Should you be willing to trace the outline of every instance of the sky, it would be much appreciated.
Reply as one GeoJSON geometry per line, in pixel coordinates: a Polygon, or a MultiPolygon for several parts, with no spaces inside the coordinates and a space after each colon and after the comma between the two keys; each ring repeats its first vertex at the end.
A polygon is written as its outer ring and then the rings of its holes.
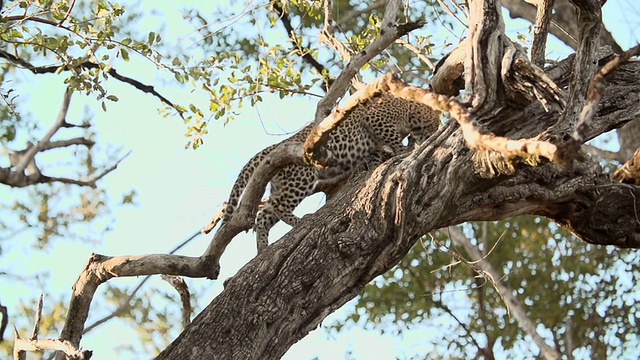
{"type": "MultiPolygon", "coordinates": [[[[46,286],[47,291],[68,300],[72,285],[92,252],[109,255],[164,253],[206,224],[226,199],[239,170],[250,157],[265,147],[283,139],[312,120],[317,98],[289,98],[281,100],[275,96],[264,96],[265,101],[252,108],[248,106],[238,110],[237,120],[225,125],[219,121],[211,121],[203,146],[197,150],[186,149],[185,126],[178,117],[164,118],[157,113],[159,103],[156,98],[136,91],[127,85],[110,79],[107,88],[121,99],[116,103],[108,103],[109,111],[104,113],[95,99],[79,94],[74,95],[68,119],[81,119],[86,106],[93,114],[92,123],[103,153],[131,153],[114,172],[102,179],[99,185],[107,189],[114,203],[124,194],[133,189],[137,190],[136,206],[113,207],[113,230],[104,235],[96,233],[94,242],[59,240],[47,252],[34,252],[30,247],[29,233],[22,234],[18,240],[4,245],[0,267],[25,276],[49,267],[50,273],[46,286]],[[23,261],[28,253],[29,262],[23,261]]],[[[404,354],[425,353],[434,350],[427,339],[441,335],[422,330],[407,333],[401,338],[357,328],[329,337],[325,330],[316,330],[291,348],[283,359],[341,359],[348,350],[357,359],[387,359],[404,354]]],[[[38,118],[48,125],[55,119],[62,100],[62,76],[24,77],[21,92],[29,95],[20,100],[38,118]]],[[[221,273],[218,281],[190,279],[189,285],[203,290],[199,304],[203,307],[222,290],[222,281],[236,273],[238,269],[255,255],[254,234],[250,232],[235,237],[221,260],[221,273]]],[[[82,341],[82,347],[94,350],[93,360],[110,359],[113,355],[113,343],[125,343],[138,336],[125,323],[115,320],[87,334],[82,341]]],[[[130,65],[119,67],[118,71],[159,87],[166,97],[177,103],[187,103],[200,94],[159,85],[151,67],[138,68],[135,59],[130,65]]],[[[169,36],[179,40],[188,36],[193,30],[180,21],[180,11],[147,1],[143,6],[162,7],[166,15],[147,19],[144,25],[149,27],[164,21],[169,36]]],[[[13,308],[22,300],[34,298],[40,292],[31,282],[23,283],[0,277],[0,289],[10,288],[11,292],[1,291],[3,305],[13,308]]],[[[207,246],[210,236],[200,236],[179,252],[184,255],[200,256],[207,246]]],[[[322,196],[316,195],[308,199],[295,211],[299,215],[314,211],[322,205],[322,196]]],[[[272,242],[289,229],[280,222],[270,233],[272,242]]],[[[110,309],[92,309],[88,323],[107,313],[110,309]]],[[[326,325],[344,317],[345,310],[340,310],[322,322],[326,325]]],[[[157,278],[145,285],[149,288],[169,286],[157,278]]],[[[139,279],[114,279],[114,283],[122,285],[138,283],[139,279]]],[[[198,1],[180,1],[183,6],[202,6],[198,1]]],[[[90,234],[105,224],[98,224],[84,229],[90,234]]],[[[521,22],[506,26],[525,31],[521,22]]],[[[623,17],[619,24],[623,29],[628,26],[623,17]]],[[[198,98],[204,105],[207,98],[198,98]]],[[[450,296],[465,296],[454,292],[450,296]]],[[[53,337],[58,334],[42,334],[53,337]]]]}

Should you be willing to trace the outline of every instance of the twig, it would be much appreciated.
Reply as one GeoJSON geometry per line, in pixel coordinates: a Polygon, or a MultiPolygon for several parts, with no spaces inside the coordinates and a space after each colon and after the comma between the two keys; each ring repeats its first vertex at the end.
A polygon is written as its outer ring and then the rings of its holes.
{"type": "Polygon", "coordinates": [[[71,0],[68,6],[68,10],[67,11],[63,17],[58,23],[58,26],[62,26],[63,23],[67,20],[71,13],[75,5],[76,0],[71,0]]]}
{"type": "Polygon", "coordinates": [[[40,328],[40,324],[42,315],[43,299],[43,295],[41,292],[37,306],[35,315],[34,326],[32,334],[30,338],[30,340],[37,340],[40,328]]]}
{"type": "Polygon", "coordinates": [[[14,359],[19,360],[26,360],[26,352],[31,351],[54,350],[64,352],[70,359],[87,360],[91,358],[92,352],[87,350],[81,351],[68,342],[60,339],[38,339],[40,328],[40,324],[42,317],[43,299],[43,295],[41,294],[36,308],[34,326],[32,334],[29,339],[22,339],[19,335],[17,330],[14,326],[14,333],[15,337],[13,353],[14,359]]]}
{"type": "Polygon", "coordinates": [[[407,41],[403,39],[399,38],[395,42],[402,45],[406,48],[412,52],[422,61],[429,66],[429,67],[432,71],[435,70],[435,64],[426,56],[422,53],[422,51],[412,44],[407,41]]]}
{"type": "Polygon", "coordinates": [[[302,58],[305,61],[313,67],[324,80],[324,87],[326,91],[331,85],[332,81],[327,68],[316,60],[311,54],[311,50],[306,48],[299,42],[290,20],[289,16],[279,1],[274,1],[272,7],[276,10],[282,23],[286,30],[290,40],[294,47],[302,58]]]}
{"type": "MultiPolygon", "coordinates": [[[[168,99],[155,90],[154,86],[145,84],[132,78],[119,74],[115,68],[112,67],[106,72],[111,76],[120,81],[126,83],[143,92],[150,94],[154,96],[178,112],[179,115],[184,119],[184,110],[183,110],[168,99]]],[[[24,60],[2,50],[0,50],[0,57],[4,58],[17,65],[21,66],[35,74],[56,73],[62,68],[63,71],[68,71],[74,69],[66,65],[40,66],[42,67],[35,66],[24,60]]],[[[74,68],[80,68],[93,69],[100,68],[100,66],[90,61],[85,61],[74,66],[74,68]]]]}
{"type": "Polygon", "coordinates": [[[321,43],[325,43],[337,51],[340,55],[343,62],[347,63],[351,60],[352,54],[351,50],[347,49],[342,42],[338,41],[333,34],[335,30],[334,21],[332,15],[332,0],[324,0],[323,3],[324,11],[324,15],[323,28],[320,33],[319,40],[317,40],[321,43]]]}
{"type": "Polygon", "coordinates": [[[73,346],[70,342],[58,339],[46,339],[26,340],[19,337],[16,330],[16,334],[14,346],[14,359],[22,360],[22,359],[26,360],[26,351],[36,351],[51,350],[63,352],[67,357],[67,359],[78,360],[89,360],[92,356],[92,350],[80,350],[73,346]]]}
{"type": "MultiPolygon", "coordinates": [[[[455,12],[451,10],[447,4],[445,4],[443,0],[437,0],[438,4],[451,16],[457,20],[460,24],[467,28],[470,26],[462,20],[455,12]]],[[[461,10],[454,0],[452,1],[455,7],[459,10],[461,10]]]]}
{"type": "Polygon", "coordinates": [[[27,150],[20,161],[14,167],[15,174],[23,175],[24,170],[33,159],[36,153],[40,151],[41,147],[48,143],[54,134],[61,128],[65,121],[73,92],[69,87],[67,87],[57,119],[46,135],[36,144],[27,150]]]}
{"type": "MultiPolygon", "coordinates": [[[[479,344],[475,338],[473,333],[468,326],[457,317],[451,309],[441,300],[437,300],[432,295],[432,300],[435,304],[437,306],[444,310],[448,314],[457,322],[478,349],[481,352],[482,348],[479,344]]],[[[428,286],[424,279],[424,278],[416,268],[412,266],[405,267],[409,272],[414,280],[418,281],[420,287],[428,291],[428,286]]]]}
{"type": "Polygon", "coordinates": [[[53,149],[65,147],[75,145],[83,145],[89,147],[95,146],[95,141],[82,137],[75,138],[64,140],[51,141],[41,146],[40,151],[45,151],[53,149]]]}
{"type": "Polygon", "coordinates": [[[132,152],[129,152],[111,166],[105,169],[98,175],[88,180],[82,180],[60,177],[51,177],[43,174],[38,171],[28,174],[19,174],[9,168],[4,168],[0,167],[0,183],[2,183],[14,187],[24,187],[36,184],[56,182],[81,186],[88,186],[94,188],[97,186],[97,182],[105,176],[117,168],[117,166],[132,152]]]}
{"type": "MultiPolygon", "coordinates": [[[[374,10],[381,8],[387,4],[387,0],[378,0],[371,4],[370,4],[364,8],[359,10],[354,9],[343,14],[336,20],[334,24],[327,28],[331,33],[341,28],[338,22],[345,24],[352,20],[354,18],[359,16],[363,14],[367,14],[374,10]]],[[[329,6],[329,10],[331,10],[332,0],[325,0],[325,16],[326,14],[327,6],[329,6]]]]}

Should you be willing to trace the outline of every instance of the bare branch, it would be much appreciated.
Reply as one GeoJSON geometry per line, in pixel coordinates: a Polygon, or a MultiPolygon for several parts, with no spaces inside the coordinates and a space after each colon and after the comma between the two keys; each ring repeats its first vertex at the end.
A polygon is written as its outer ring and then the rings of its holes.
{"type": "Polygon", "coordinates": [[[95,141],[82,137],[75,138],[64,140],[51,141],[45,144],[41,147],[40,151],[45,151],[58,148],[70,146],[75,145],[82,145],[90,148],[95,145],[95,141]]]}
{"type": "Polygon", "coordinates": [[[476,246],[474,246],[458,227],[450,226],[448,228],[451,240],[458,246],[463,248],[470,258],[469,260],[464,259],[460,259],[472,268],[488,277],[493,285],[504,301],[510,312],[519,324],[523,331],[531,337],[539,348],[543,357],[552,360],[561,359],[561,355],[558,351],[546,344],[545,339],[540,336],[536,330],[536,324],[526,315],[526,311],[522,304],[518,300],[511,289],[503,283],[500,279],[502,275],[484,258],[476,246]]]}
{"type": "Polygon", "coordinates": [[[610,160],[614,161],[623,162],[624,160],[618,152],[601,149],[591,145],[583,144],[582,148],[585,152],[593,156],[596,156],[606,160],[610,160]]]}
{"type": "Polygon", "coordinates": [[[191,257],[167,254],[156,254],[132,256],[121,256],[113,257],[96,254],[92,254],[75,284],[66,319],[67,319],[61,333],[60,338],[69,341],[73,346],[78,346],[80,341],[93,297],[99,285],[114,277],[122,277],[161,274],[186,276],[194,278],[217,278],[219,270],[217,262],[213,263],[210,258],[198,257],[191,257]]]}
{"type": "Polygon", "coordinates": [[[274,1],[272,6],[277,12],[282,23],[286,30],[292,44],[304,61],[305,61],[313,67],[324,80],[324,89],[326,90],[331,86],[332,80],[326,67],[318,62],[311,54],[311,50],[306,48],[299,42],[290,20],[289,16],[279,1],[274,1]]]}
{"type": "Polygon", "coordinates": [[[117,166],[131,153],[129,152],[111,166],[105,169],[99,174],[87,180],[82,180],[60,177],[53,177],[47,176],[39,172],[24,174],[18,174],[10,168],[4,168],[0,167],[0,183],[2,183],[14,187],[24,187],[42,183],[48,183],[57,182],[82,186],[88,186],[94,188],[97,186],[97,182],[105,176],[117,168],[117,166]]]}
{"type": "MultiPolygon", "coordinates": [[[[104,323],[130,309],[130,303],[137,293],[143,286],[151,277],[153,275],[146,275],[138,284],[128,295],[125,299],[121,301],[117,308],[110,314],[102,318],[97,320],[83,329],[83,334],[85,334],[104,323]]],[[[174,254],[180,249],[186,245],[199,235],[202,232],[198,231],[190,235],[186,239],[171,250],[168,254],[174,254]]]]}
{"type": "MultiPolygon", "coordinates": [[[[578,41],[578,47],[576,52],[570,79],[570,91],[565,109],[560,116],[556,124],[542,134],[542,138],[557,141],[561,140],[573,132],[583,110],[591,81],[596,73],[597,62],[593,60],[597,58],[597,52],[599,48],[599,38],[602,14],[598,0],[571,0],[577,10],[580,33],[578,41]]],[[[570,152],[576,152],[575,144],[566,150],[570,152]]]]}
{"type": "Polygon", "coordinates": [[[549,29],[554,2],[556,0],[537,0],[535,4],[538,9],[536,17],[534,34],[531,51],[531,58],[533,63],[537,66],[541,68],[545,65],[545,53],[547,36],[549,29]]]}
{"type": "MultiPolygon", "coordinates": [[[[128,84],[141,91],[152,95],[161,100],[161,101],[177,111],[180,116],[183,117],[184,112],[181,108],[159,93],[153,86],[145,84],[132,78],[119,74],[115,68],[112,67],[106,72],[111,76],[120,81],[128,84]]],[[[21,66],[35,74],[56,73],[62,69],[64,71],[69,71],[74,69],[66,65],[40,66],[42,67],[35,66],[24,60],[2,50],[0,50],[0,57],[8,60],[18,66],[21,66]]],[[[89,61],[85,61],[77,65],[73,68],[81,68],[92,69],[99,68],[99,65],[89,61]]]]}
{"type": "Polygon", "coordinates": [[[76,0],[71,0],[69,4],[68,5],[68,9],[64,16],[63,17],[58,23],[57,25],[60,26],[68,19],[75,5],[76,0]]]}
{"type": "MultiPolygon", "coordinates": [[[[345,24],[349,22],[353,19],[363,14],[370,14],[374,10],[379,9],[383,7],[387,4],[387,0],[378,0],[359,10],[354,9],[345,13],[341,14],[334,24],[327,28],[330,32],[334,32],[335,30],[340,29],[340,25],[337,23],[345,24]]],[[[325,14],[326,16],[327,5],[331,11],[332,0],[325,0],[324,4],[325,8],[325,14]]]]}
{"type": "Polygon", "coordinates": [[[34,323],[34,327],[30,340],[37,340],[39,332],[42,313],[43,301],[43,294],[41,294],[39,298],[39,299],[36,310],[34,323]]]}
{"type": "Polygon", "coordinates": [[[80,350],[73,346],[70,342],[58,339],[42,339],[28,340],[22,339],[16,334],[14,346],[14,359],[26,359],[26,351],[36,351],[53,350],[62,352],[66,355],[66,359],[77,360],[89,360],[92,356],[92,351],[88,350],[80,350]]]}
{"type": "Polygon", "coordinates": [[[399,38],[395,42],[402,45],[410,51],[414,53],[418,58],[426,64],[428,65],[431,70],[435,70],[435,64],[427,56],[422,53],[422,51],[412,44],[407,41],[403,39],[399,38]]]}
{"type": "MultiPolygon", "coordinates": [[[[569,0],[555,0],[554,5],[554,10],[549,28],[549,32],[570,47],[576,50],[578,43],[577,39],[579,30],[575,20],[575,9],[569,0]]],[[[502,5],[509,10],[510,18],[522,18],[534,23],[536,18],[536,8],[533,6],[521,0],[501,0],[502,5]]],[[[621,53],[623,50],[613,37],[611,33],[603,28],[600,34],[600,40],[603,45],[610,45],[615,53],[621,53]]]]}
{"type": "MultiPolygon", "coordinates": [[[[438,4],[445,10],[445,12],[454,18],[461,24],[465,27],[467,28],[469,27],[467,23],[460,18],[446,3],[445,4],[443,0],[437,0],[438,4]]],[[[453,5],[460,10],[461,10],[457,3],[454,1],[452,1],[453,5]]]]}
{"type": "MultiPolygon", "coordinates": [[[[321,30],[318,42],[325,43],[330,47],[336,50],[340,55],[342,60],[346,63],[350,61],[353,54],[351,50],[344,46],[344,44],[338,40],[336,38],[333,34],[336,28],[332,14],[332,0],[323,0],[324,14],[324,22],[323,29],[321,30]]],[[[382,3],[386,3],[386,1],[378,1],[382,3]]],[[[381,6],[384,4],[380,4],[381,6]]]]}
{"type": "Polygon", "coordinates": [[[162,274],[161,278],[170,284],[175,288],[179,295],[181,300],[182,305],[183,323],[183,329],[191,322],[191,316],[192,310],[190,302],[190,293],[187,285],[183,278],[176,276],[171,276],[162,274]]]}
{"type": "Polygon", "coordinates": [[[73,92],[70,88],[67,88],[64,95],[62,104],[57,118],[53,125],[45,136],[36,144],[28,149],[24,154],[21,160],[14,167],[14,173],[19,176],[23,174],[24,170],[33,159],[36,153],[41,150],[41,146],[45,146],[56,132],[61,128],[65,121],[73,92]]]}
{"type": "Polygon", "coordinates": [[[580,114],[579,118],[572,136],[573,140],[578,144],[584,143],[586,137],[586,133],[595,114],[605,89],[604,78],[621,65],[632,57],[640,54],[640,45],[637,45],[622,54],[616,56],[599,70],[593,78],[590,84],[588,94],[588,98],[580,114]]]}
{"type": "Polygon", "coordinates": [[[86,360],[90,359],[92,355],[92,351],[81,351],[67,341],[59,339],[38,339],[42,315],[43,299],[43,295],[41,294],[36,308],[35,315],[34,328],[31,337],[27,340],[21,338],[18,333],[17,329],[14,328],[15,339],[13,353],[15,359],[22,359],[26,360],[26,351],[34,351],[53,350],[60,351],[67,355],[69,359],[86,360]]]}

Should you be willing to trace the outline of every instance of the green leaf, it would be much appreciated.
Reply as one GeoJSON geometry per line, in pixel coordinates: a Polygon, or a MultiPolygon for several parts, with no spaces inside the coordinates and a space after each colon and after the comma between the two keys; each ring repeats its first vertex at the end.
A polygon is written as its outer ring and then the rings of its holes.
{"type": "Polygon", "coordinates": [[[129,55],[127,50],[123,48],[120,49],[120,54],[123,60],[128,62],[129,60],[129,55]]]}

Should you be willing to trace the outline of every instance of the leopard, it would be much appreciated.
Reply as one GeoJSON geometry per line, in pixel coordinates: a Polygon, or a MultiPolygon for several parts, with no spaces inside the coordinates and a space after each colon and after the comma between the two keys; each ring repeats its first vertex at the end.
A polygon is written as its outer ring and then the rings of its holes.
{"type": "MultiPolygon", "coordinates": [[[[345,113],[346,118],[328,135],[326,146],[321,155],[310,160],[305,158],[306,165],[296,164],[288,165],[278,171],[270,181],[270,195],[257,214],[253,229],[256,234],[258,254],[268,246],[268,237],[270,230],[279,220],[294,228],[302,220],[292,212],[304,199],[318,192],[324,192],[322,184],[337,183],[351,175],[354,171],[373,168],[391,157],[408,152],[413,146],[426,140],[439,126],[439,112],[419,102],[396,97],[388,93],[378,92],[359,102],[345,113]],[[406,137],[410,137],[410,146],[402,144],[406,137]]],[[[259,152],[247,162],[241,170],[233,186],[224,210],[223,222],[230,221],[247,184],[255,171],[269,154],[283,144],[299,144],[301,148],[310,135],[318,126],[311,123],[290,137],[259,152]]]]}

